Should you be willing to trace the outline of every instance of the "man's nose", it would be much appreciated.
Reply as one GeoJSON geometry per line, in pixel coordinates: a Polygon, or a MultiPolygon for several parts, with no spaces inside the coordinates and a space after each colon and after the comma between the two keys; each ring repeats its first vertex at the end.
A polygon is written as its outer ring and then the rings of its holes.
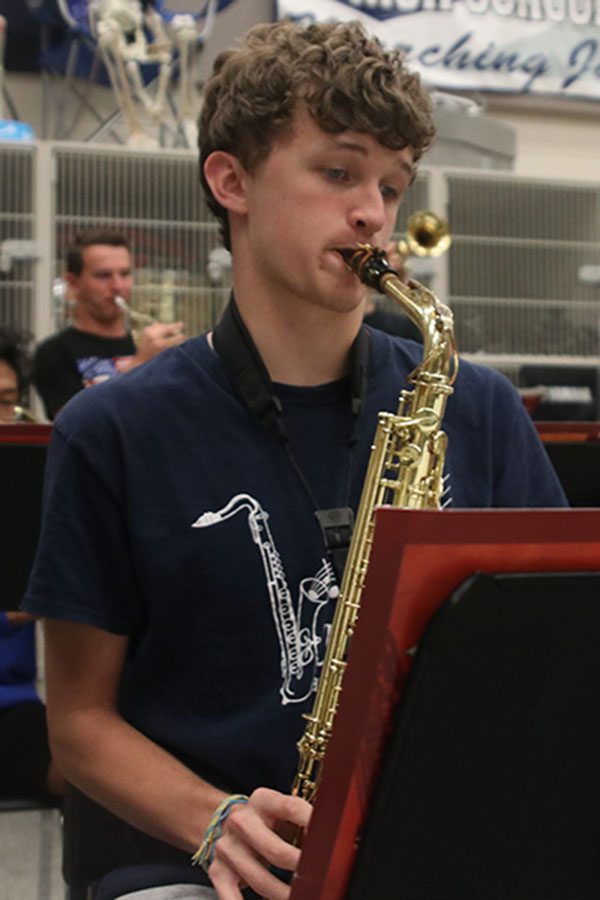
{"type": "Polygon", "coordinates": [[[351,226],[359,235],[364,237],[371,236],[383,228],[386,220],[385,203],[379,186],[365,185],[357,192],[349,217],[351,226]]]}
{"type": "Polygon", "coordinates": [[[126,287],[129,279],[118,274],[114,274],[111,279],[111,286],[113,293],[121,294],[126,287]]]}

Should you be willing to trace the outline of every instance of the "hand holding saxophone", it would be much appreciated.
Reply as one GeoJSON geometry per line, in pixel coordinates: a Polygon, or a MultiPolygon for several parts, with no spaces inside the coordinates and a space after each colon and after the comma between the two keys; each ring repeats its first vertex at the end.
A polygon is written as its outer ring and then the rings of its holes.
{"type": "Polygon", "coordinates": [[[214,852],[208,871],[213,885],[220,900],[242,900],[242,889],[250,887],[266,900],[286,900],[290,894],[291,888],[269,871],[269,866],[292,872],[296,870],[300,857],[301,850],[285,839],[308,826],[312,810],[311,805],[303,798],[283,794],[267,788],[258,788],[249,797],[247,803],[237,804],[231,808],[223,823],[221,835],[214,845],[214,852]]]}

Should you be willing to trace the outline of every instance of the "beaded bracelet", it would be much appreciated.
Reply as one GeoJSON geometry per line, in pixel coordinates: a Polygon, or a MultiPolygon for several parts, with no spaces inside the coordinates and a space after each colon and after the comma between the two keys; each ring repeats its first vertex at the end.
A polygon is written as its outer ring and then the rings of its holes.
{"type": "Polygon", "coordinates": [[[213,860],[216,842],[221,837],[223,824],[234,805],[239,804],[247,804],[249,797],[243,794],[234,794],[225,798],[217,807],[210,821],[203,838],[202,842],[191,858],[191,865],[201,865],[206,873],[213,860]]]}

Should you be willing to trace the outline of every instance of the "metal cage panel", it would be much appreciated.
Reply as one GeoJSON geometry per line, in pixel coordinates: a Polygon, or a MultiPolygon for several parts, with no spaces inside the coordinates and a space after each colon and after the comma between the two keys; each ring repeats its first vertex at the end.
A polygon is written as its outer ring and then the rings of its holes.
{"type": "Polygon", "coordinates": [[[506,300],[496,301],[455,298],[453,302],[457,343],[463,355],[476,353],[481,355],[481,361],[485,361],[485,354],[496,357],[503,355],[528,357],[535,356],[551,356],[578,357],[582,356],[595,357],[598,353],[599,306],[595,302],[566,304],[560,303],[506,300]]]}
{"type": "Polygon", "coordinates": [[[208,261],[210,252],[220,245],[217,223],[206,205],[198,180],[198,158],[192,153],[144,153],[84,146],[76,149],[67,145],[56,149],[55,217],[56,275],[60,275],[63,265],[60,255],[77,232],[90,227],[106,226],[125,232],[131,244],[135,273],[132,307],[163,321],[184,320],[188,336],[211,327],[219,313],[227,296],[227,286],[213,287],[208,276],[208,261]]]}
{"type": "Polygon", "coordinates": [[[600,187],[591,185],[528,180],[511,176],[450,174],[447,178],[448,204],[454,241],[448,260],[448,299],[455,311],[457,340],[462,352],[527,357],[535,356],[594,357],[600,356],[599,341],[600,285],[581,278],[584,267],[600,267],[600,187]]]}
{"type": "Polygon", "coordinates": [[[35,224],[35,148],[30,145],[0,144],[0,323],[19,329],[25,336],[33,336],[35,325],[34,292],[35,224]]]}
{"type": "MultiPolygon", "coordinates": [[[[425,207],[448,216],[453,242],[449,252],[420,269],[414,261],[414,274],[454,307],[459,350],[516,375],[520,364],[535,358],[582,359],[600,363],[599,336],[600,285],[582,271],[600,272],[600,185],[527,179],[510,174],[435,167],[421,169],[401,208],[395,234],[402,237],[410,214],[425,207]]],[[[29,241],[38,253],[37,268],[31,258],[12,259],[8,270],[0,272],[0,314],[3,321],[33,332],[39,340],[51,329],[53,316],[39,313],[51,309],[51,278],[62,275],[64,247],[78,230],[103,224],[124,231],[131,241],[135,268],[133,306],[162,320],[182,319],[190,335],[212,327],[226,301],[231,277],[227,262],[210,271],[209,262],[221,244],[216,221],[207,206],[198,182],[198,162],[194,152],[173,150],[143,151],[102,145],[38,142],[34,145],[0,145],[0,241],[29,241]]],[[[54,327],[63,323],[54,315],[54,327]]]]}

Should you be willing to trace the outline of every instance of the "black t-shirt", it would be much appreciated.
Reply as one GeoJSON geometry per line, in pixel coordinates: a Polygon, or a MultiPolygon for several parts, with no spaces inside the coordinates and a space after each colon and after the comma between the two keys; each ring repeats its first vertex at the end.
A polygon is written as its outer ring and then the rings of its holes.
{"type": "Polygon", "coordinates": [[[33,362],[33,382],[42,399],[47,417],[53,419],[61,407],[75,394],[82,389],[109,379],[120,371],[120,361],[135,354],[135,344],[130,334],[116,338],[104,337],[70,327],[43,341],[36,350],[33,362]]]}

